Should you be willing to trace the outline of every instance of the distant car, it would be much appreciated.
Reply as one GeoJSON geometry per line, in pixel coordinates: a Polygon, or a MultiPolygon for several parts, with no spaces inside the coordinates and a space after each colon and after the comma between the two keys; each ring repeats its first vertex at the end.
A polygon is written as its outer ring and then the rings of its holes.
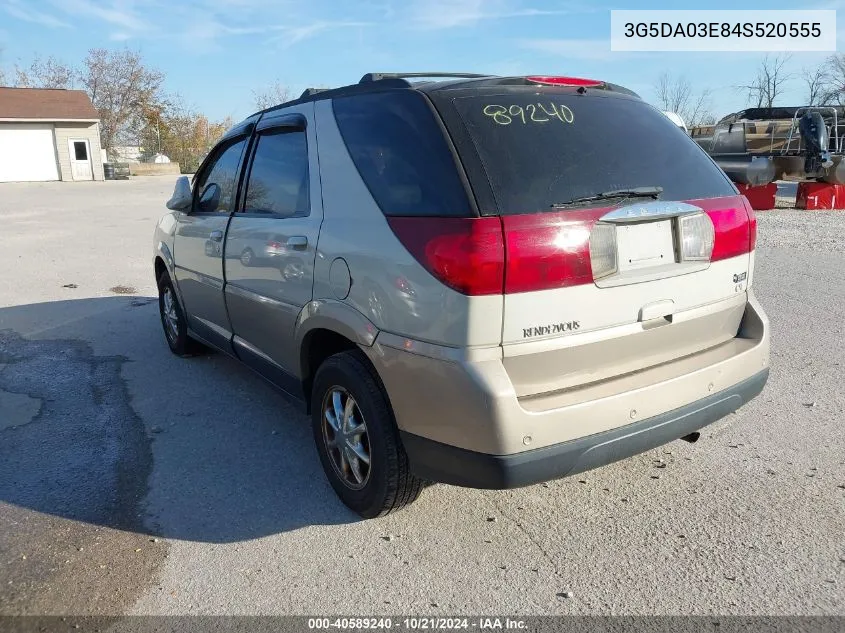
{"type": "Polygon", "coordinates": [[[746,200],[700,148],[659,111],[619,85],[568,77],[366,75],[359,84],[326,91],[307,91],[300,99],[254,114],[228,132],[199,168],[192,185],[182,177],[154,234],[154,262],[162,324],[171,351],[186,356],[209,345],[239,359],[284,390],[310,412],[315,444],[328,480],[344,503],[366,518],[382,515],[416,500],[426,480],[494,490],[524,486],[601,466],[694,433],[748,402],[762,390],[768,375],[770,326],[752,292],[756,220],[746,200]]]}

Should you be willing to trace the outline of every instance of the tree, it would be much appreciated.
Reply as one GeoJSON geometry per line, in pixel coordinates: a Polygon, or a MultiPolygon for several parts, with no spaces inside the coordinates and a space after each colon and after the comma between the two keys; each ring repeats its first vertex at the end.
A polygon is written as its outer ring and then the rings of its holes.
{"type": "Polygon", "coordinates": [[[659,106],[662,110],[677,113],[684,121],[689,128],[699,125],[706,125],[715,120],[710,111],[711,92],[708,88],[696,93],[687,78],[683,76],[674,76],[669,73],[662,73],[654,86],[659,106]]]}
{"type": "Polygon", "coordinates": [[[825,88],[822,93],[822,99],[821,104],[832,104],[843,105],[845,102],[845,55],[841,54],[836,54],[828,58],[824,68],[826,80],[825,88]]]}
{"type": "Polygon", "coordinates": [[[769,108],[773,107],[776,100],[783,92],[786,85],[793,77],[786,69],[786,65],[791,60],[791,55],[779,55],[771,56],[767,54],[761,62],[757,70],[757,73],[752,83],[738,87],[746,91],[748,103],[761,107],[769,108]]]}
{"type": "Polygon", "coordinates": [[[284,103],[290,99],[290,91],[287,87],[283,85],[278,80],[263,91],[253,91],[254,102],[257,109],[262,110],[284,103]]]}
{"type": "Polygon", "coordinates": [[[168,98],[159,106],[146,108],[142,115],[139,143],[143,149],[142,155],[145,160],[152,160],[156,153],[160,153],[179,163],[183,173],[193,173],[210,149],[233,124],[230,118],[220,122],[213,122],[187,105],[179,94],[168,98]]]}
{"type": "Polygon", "coordinates": [[[813,70],[806,68],[802,69],[801,77],[806,87],[806,94],[805,103],[808,105],[825,105],[830,97],[829,92],[829,83],[830,79],[826,65],[821,65],[813,70]]]}
{"type": "Polygon", "coordinates": [[[91,49],[85,59],[79,77],[80,84],[87,92],[100,116],[101,144],[110,154],[116,145],[134,136],[131,123],[141,118],[146,109],[159,107],[162,98],[161,91],[164,76],[160,71],[146,66],[139,52],[126,49],[119,51],[111,51],[104,49],[91,49]]]}
{"type": "Polygon", "coordinates": [[[52,56],[43,59],[37,55],[28,68],[23,68],[15,64],[15,86],[26,88],[41,88],[70,89],[74,87],[78,72],[75,68],[64,63],[52,56]]]}

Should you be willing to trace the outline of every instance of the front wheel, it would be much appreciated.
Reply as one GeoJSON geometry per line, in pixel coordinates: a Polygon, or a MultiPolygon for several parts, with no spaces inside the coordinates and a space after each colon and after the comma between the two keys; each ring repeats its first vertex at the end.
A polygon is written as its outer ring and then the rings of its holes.
{"type": "Polygon", "coordinates": [[[203,345],[188,335],[185,316],[179,303],[171,280],[167,272],[163,272],[158,281],[160,317],[168,345],[171,351],[178,356],[191,356],[205,352],[207,348],[203,345]]]}
{"type": "Polygon", "coordinates": [[[360,352],[352,351],[331,356],[319,368],[315,377],[312,395],[312,425],[315,443],[322,465],[331,485],[344,504],[364,518],[383,516],[417,500],[424,483],[410,472],[407,456],[402,446],[392,412],[382,389],[367,361],[360,352]]]}

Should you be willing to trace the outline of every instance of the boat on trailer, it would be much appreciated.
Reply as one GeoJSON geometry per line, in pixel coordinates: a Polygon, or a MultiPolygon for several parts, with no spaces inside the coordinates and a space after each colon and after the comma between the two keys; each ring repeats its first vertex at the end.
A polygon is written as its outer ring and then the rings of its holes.
{"type": "Polygon", "coordinates": [[[832,184],[845,184],[845,163],[842,158],[845,147],[845,106],[803,106],[795,107],[751,108],[728,115],[713,125],[692,127],[690,136],[712,157],[734,182],[754,186],[765,185],[775,180],[820,181],[832,184]]]}

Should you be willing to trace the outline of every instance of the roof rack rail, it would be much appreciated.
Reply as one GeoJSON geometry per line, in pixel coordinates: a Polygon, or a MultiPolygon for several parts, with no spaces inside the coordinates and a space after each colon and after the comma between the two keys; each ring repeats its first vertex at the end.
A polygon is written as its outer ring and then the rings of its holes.
{"type": "Polygon", "coordinates": [[[358,83],[365,83],[387,79],[425,78],[477,78],[488,77],[492,76],[488,74],[465,73],[427,72],[416,72],[412,73],[366,73],[358,83]]]}
{"type": "Polygon", "coordinates": [[[311,87],[304,90],[299,98],[301,99],[309,97],[324,91],[329,90],[329,88],[315,88],[311,87]]]}

